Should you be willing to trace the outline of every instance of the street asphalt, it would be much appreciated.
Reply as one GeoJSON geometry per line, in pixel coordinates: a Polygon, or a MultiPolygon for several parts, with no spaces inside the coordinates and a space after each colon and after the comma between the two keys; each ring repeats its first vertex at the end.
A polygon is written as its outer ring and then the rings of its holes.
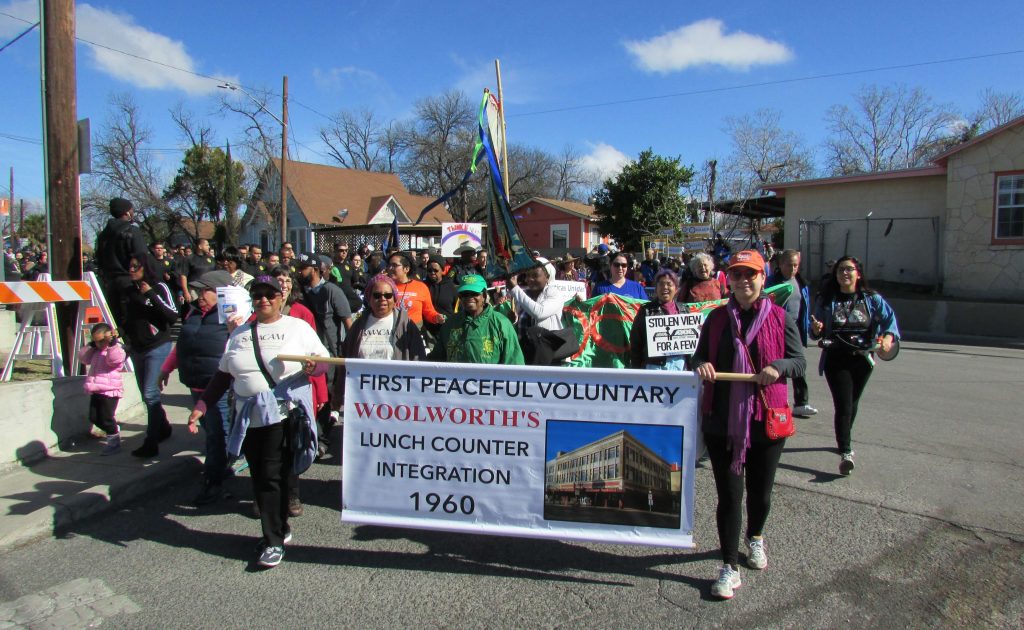
{"type": "MultiPolygon", "coordinates": [[[[306,514],[291,521],[295,535],[280,568],[257,572],[250,563],[260,524],[249,516],[249,480],[244,474],[228,482],[234,497],[214,506],[195,508],[190,504],[199,487],[199,469],[189,451],[200,443],[183,435],[173,453],[183,461],[126,502],[109,495],[107,509],[86,520],[68,518],[56,534],[26,539],[0,553],[0,628],[111,626],[121,628],[407,627],[528,628],[732,627],[861,628],[1024,628],[1024,425],[1019,418],[1024,399],[1024,350],[906,342],[896,361],[879,364],[863,397],[853,435],[858,467],[849,479],[838,476],[828,389],[816,372],[818,350],[809,349],[811,401],[822,413],[801,421],[783,456],[766,533],[769,567],[761,572],[741,568],[743,584],[731,602],[712,600],[709,588],[720,564],[714,524],[714,490],[709,468],[697,469],[695,550],[503,538],[342,524],[339,519],[341,483],[338,452],[314,465],[301,482],[306,514]]],[[[124,452],[120,470],[143,468],[124,452]]],[[[87,445],[77,460],[85,463],[99,445],[87,445]]],[[[0,497],[13,501],[1,475],[0,497]]],[[[39,484],[75,483],[41,476],[39,484]]]]}

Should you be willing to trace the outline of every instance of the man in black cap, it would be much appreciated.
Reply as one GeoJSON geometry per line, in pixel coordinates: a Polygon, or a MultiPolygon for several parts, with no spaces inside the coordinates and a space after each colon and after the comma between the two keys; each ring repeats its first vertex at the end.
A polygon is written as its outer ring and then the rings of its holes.
{"type": "Polygon", "coordinates": [[[122,198],[112,198],[108,204],[111,217],[97,238],[96,263],[100,273],[106,298],[117,326],[123,326],[126,319],[127,291],[133,284],[129,274],[129,262],[133,257],[141,261],[147,259],[148,253],[144,237],[138,227],[133,224],[134,210],[130,201],[122,198]]]}

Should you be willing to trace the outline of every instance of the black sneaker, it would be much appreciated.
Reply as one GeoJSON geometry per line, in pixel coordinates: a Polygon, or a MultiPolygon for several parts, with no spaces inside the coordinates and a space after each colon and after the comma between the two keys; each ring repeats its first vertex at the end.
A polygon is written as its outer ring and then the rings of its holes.
{"type": "Polygon", "coordinates": [[[284,548],[276,546],[266,546],[263,550],[257,562],[261,567],[272,568],[280,564],[284,556],[284,548]]]}
{"type": "MultiPolygon", "coordinates": [[[[261,554],[268,545],[268,541],[265,537],[261,537],[258,541],[254,549],[255,553],[261,554]]],[[[285,534],[283,538],[283,543],[286,544],[290,543],[293,537],[291,528],[289,527],[285,529],[285,534]]]]}
{"type": "Polygon", "coordinates": [[[223,498],[224,494],[221,484],[215,484],[209,483],[204,485],[202,491],[197,495],[193,501],[194,505],[205,505],[217,502],[218,501],[223,498]]]}
{"type": "Polygon", "coordinates": [[[132,456],[140,458],[148,458],[157,456],[160,453],[156,442],[152,442],[147,439],[143,444],[143,445],[131,452],[132,456]]]}

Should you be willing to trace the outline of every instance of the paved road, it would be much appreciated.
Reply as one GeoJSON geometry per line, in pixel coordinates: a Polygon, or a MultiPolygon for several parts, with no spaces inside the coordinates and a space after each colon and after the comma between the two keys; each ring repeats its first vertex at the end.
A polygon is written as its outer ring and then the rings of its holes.
{"type": "MultiPolygon", "coordinates": [[[[246,516],[248,502],[236,499],[201,511],[188,505],[199,481],[190,477],[143,501],[81,525],[66,534],[7,552],[0,561],[0,628],[10,619],[62,627],[103,623],[117,627],[565,627],[849,627],[866,628],[973,627],[1021,628],[1024,623],[1024,425],[1019,419],[1024,397],[1024,351],[908,343],[897,361],[877,367],[854,430],[858,467],[852,478],[837,477],[830,413],[803,422],[784,455],[767,534],[770,567],[764,572],[743,571],[744,585],[732,602],[715,602],[707,595],[719,562],[713,523],[713,489],[709,470],[698,470],[695,537],[700,547],[686,554],[666,549],[458,535],[340,524],[338,514],[340,486],[337,458],[315,465],[302,483],[307,514],[292,522],[296,536],[281,567],[264,573],[247,569],[259,523],[246,516]]],[[[829,411],[830,400],[822,379],[811,377],[812,404],[829,411]]],[[[233,480],[235,494],[248,498],[248,478],[233,480]]]]}

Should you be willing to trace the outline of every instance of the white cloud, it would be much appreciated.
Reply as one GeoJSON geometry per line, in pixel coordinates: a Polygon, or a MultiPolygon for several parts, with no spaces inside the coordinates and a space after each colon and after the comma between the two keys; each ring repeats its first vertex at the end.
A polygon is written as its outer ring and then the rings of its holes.
{"type": "Polygon", "coordinates": [[[649,72],[665,73],[682,70],[693,66],[718,65],[734,70],[748,70],[751,66],[785,63],[795,56],[785,44],[740,31],[725,34],[722,20],[704,19],[644,41],[629,41],[624,44],[627,50],[634,55],[642,69],[649,72]]]}
{"type": "Polygon", "coordinates": [[[581,157],[582,166],[598,180],[601,181],[618,175],[624,166],[632,160],[613,146],[603,143],[589,144],[591,149],[589,153],[581,157]]]}
{"type": "Polygon", "coordinates": [[[174,69],[169,66],[199,73],[195,61],[187,51],[184,43],[136,25],[130,15],[120,14],[94,7],[88,4],[78,4],[77,9],[77,31],[80,38],[160,63],[154,63],[97,46],[86,44],[92,53],[94,62],[101,71],[138,87],[153,89],[179,89],[191,94],[212,93],[220,82],[239,83],[236,76],[224,76],[215,81],[174,69]]]}
{"type": "MultiPolygon", "coordinates": [[[[184,43],[137,25],[131,15],[116,13],[80,2],[76,9],[76,35],[81,39],[122,51],[118,52],[90,44],[81,43],[91,53],[89,61],[102,72],[138,87],[149,89],[176,89],[192,94],[212,93],[219,82],[239,83],[236,76],[224,76],[217,80],[206,79],[170,67],[199,72],[196,62],[188,52],[184,43]],[[144,59],[160,62],[153,63],[144,59]]],[[[39,20],[37,0],[17,0],[1,7],[4,12],[34,22],[39,20]]],[[[0,24],[0,37],[11,37],[28,26],[15,20],[1,19],[0,24]]],[[[203,72],[216,77],[215,73],[203,72]]]]}

